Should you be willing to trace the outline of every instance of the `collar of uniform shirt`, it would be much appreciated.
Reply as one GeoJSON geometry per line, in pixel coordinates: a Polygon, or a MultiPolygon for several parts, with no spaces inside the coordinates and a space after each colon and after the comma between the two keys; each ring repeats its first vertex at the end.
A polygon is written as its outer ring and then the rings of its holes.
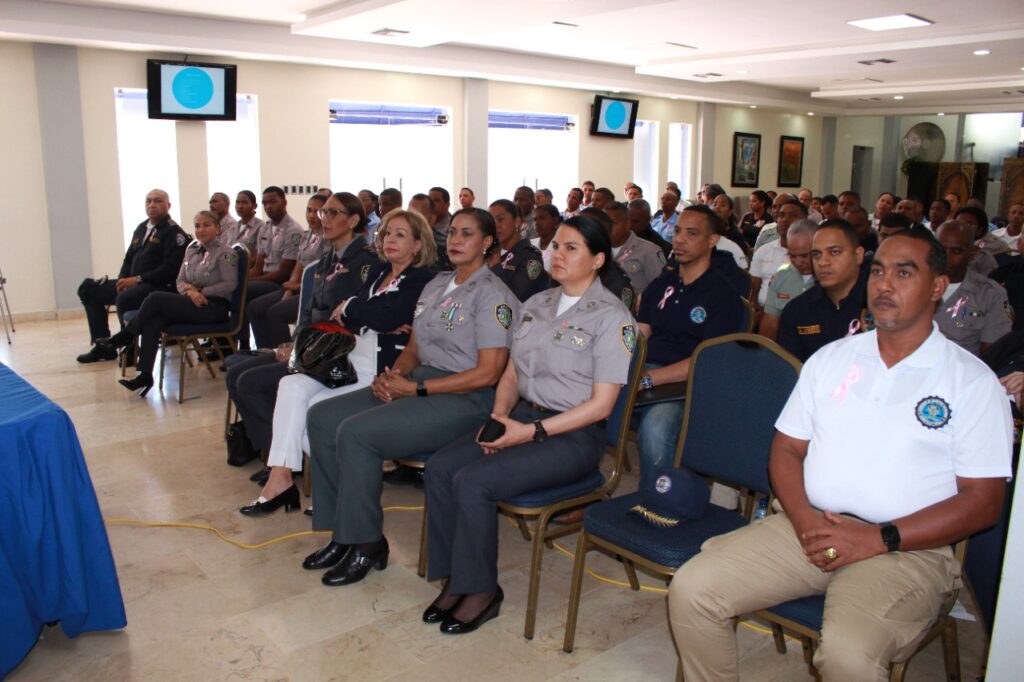
{"type": "MultiPolygon", "coordinates": [[[[944,338],[936,322],[932,321],[932,331],[922,344],[908,356],[898,363],[898,365],[907,365],[920,368],[932,368],[939,362],[942,349],[940,339],[944,338]]],[[[860,354],[871,357],[882,358],[878,346],[878,333],[875,329],[873,340],[870,333],[856,335],[854,338],[859,340],[861,347],[857,350],[860,354]]]]}

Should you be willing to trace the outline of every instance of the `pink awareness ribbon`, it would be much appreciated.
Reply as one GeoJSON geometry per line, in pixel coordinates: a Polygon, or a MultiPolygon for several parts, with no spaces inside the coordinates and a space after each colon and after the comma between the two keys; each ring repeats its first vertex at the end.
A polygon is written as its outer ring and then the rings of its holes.
{"type": "Polygon", "coordinates": [[[852,364],[849,369],[846,376],[840,385],[835,388],[830,395],[831,398],[836,399],[841,403],[845,403],[850,387],[860,381],[863,376],[863,368],[857,364],[852,364]]]}
{"type": "Polygon", "coordinates": [[[631,254],[635,247],[631,246],[630,248],[621,252],[616,259],[620,263],[625,261],[631,254]]]}
{"type": "Polygon", "coordinates": [[[664,309],[665,306],[670,297],[675,293],[675,288],[669,285],[664,292],[662,298],[658,304],[658,309],[660,310],[664,309]]]}
{"type": "Polygon", "coordinates": [[[960,297],[954,305],[946,308],[946,312],[951,313],[951,318],[955,320],[962,307],[966,304],[967,300],[968,300],[966,296],[962,296],[964,297],[960,297]]]}
{"type": "Polygon", "coordinates": [[[501,263],[501,267],[504,268],[514,257],[514,252],[509,251],[503,259],[501,263]]]}
{"type": "Polygon", "coordinates": [[[857,319],[853,319],[850,323],[848,328],[847,337],[855,335],[860,329],[860,321],[857,319]]]}

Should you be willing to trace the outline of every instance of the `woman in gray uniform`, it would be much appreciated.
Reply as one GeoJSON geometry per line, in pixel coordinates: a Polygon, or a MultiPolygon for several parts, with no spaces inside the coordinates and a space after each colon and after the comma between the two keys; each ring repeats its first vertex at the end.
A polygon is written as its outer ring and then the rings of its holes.
{"type": "Polygon", "coordinates": [[[195,215],[194,224],[196,238],[187,248],[176,282],[177,294],[169,292],[154,292],[146,297],[135,319],[105,343],[117,349],[129,345],[138,334],[142,337],[140,356],[137,361],[138,374],[132,379],[121,379],[118,383],[133,391],[138,391],[144,397],[153,384],[152,370],[162,330],[175,324],[213,324],[227,321],[230,310],[230,300],[238,284],[237,255],[219,240],[220,230],[220,219],[210,211],[202,211],[195,215]]]}
{"type": "Polygon", "coordinates": [[[492,417],[504,426],[504,434],[490,442],[479,442],[480,433],[470,434],[433,455],[425,471],[429,532],[429,580],[447,579],[441,594],[423,614],[425,623],[439,622],[442,633],[459,634],[470,632],[497,615],[504,595],[497,583],[497,502],[525,492],[572,483],[596,469],[606,446],[602,422],[611,413],[622,385],[626,383],[637,332],[630,310],[601,283],[612,263],[608,230],[592,219],[582,215],[563,222],[553,239],[552,275],[562,286],[535,295],[525,303],[514,330],[511,359],[497,387],[492,417]]]}
{"type": "Polygon", "coordinates": [[[494,396],[494,388],[507,362],[512,323],[520,304],[514,295],[484,263],[487,256],[497,245],[494,220],[488,212],[478,209],[462,209],[453,216],[447,235],[447,252],[455,272],[442,272],[426,285],[415,307],[412,336],[393,366],[378,374],[371,387],[313,405],[307,414],[307,431],[313,464],[314,530],[332,530],[331,542],[305,559],[304,569],[331,568],[321,579],[326,585],[344,585],[362,580],[373,565],[382,571],[387,565],[389,549],[383,534],[383,513],[380,501],[383,460],[436,450],[467,432],[475,431],[486,421],[494,396]]]}
{"type": "Polygon", "coordinates": [[[551,281],[545,268],[540,250],[527,239],[521,237],[522,215],[517,205],[506,199],[499,199],[490,204],[489,210],[495,221],[497,237],[501,248],[493,253],[489,260],[491,268],[522,302],[534,295],[551,287],[551,281]]]}

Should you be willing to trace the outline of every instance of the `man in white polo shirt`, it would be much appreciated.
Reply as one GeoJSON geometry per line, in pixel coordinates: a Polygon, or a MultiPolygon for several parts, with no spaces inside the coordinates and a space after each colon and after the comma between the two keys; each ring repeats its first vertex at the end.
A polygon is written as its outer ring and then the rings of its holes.
{"type": "Polygon", "coordinates": [[[949,545],[996,522],[1001,510],[1006,479],[1010,474],[1011,421],[1007,399],[994,374],[978,359],[946,339],[931,320],[946,285],[945,252],[925,231],[904,231],[885,240],[874,257],[867,289],[876,329],[827,344],[806,362],[797,385],[777,422],[769,467],[774,491],[784,510],[743,529],[706,541],[701,552],[677,571],[668,594],[670,617],[686,680],[737,680],[737,649],[731,617],[804,596],[825,594],[824,626],[813,662],[825,680],[888,680],[888,662],[914,645],[919,635],[934,621],[943,598],[957,586],[960,569],[949,545]]]}

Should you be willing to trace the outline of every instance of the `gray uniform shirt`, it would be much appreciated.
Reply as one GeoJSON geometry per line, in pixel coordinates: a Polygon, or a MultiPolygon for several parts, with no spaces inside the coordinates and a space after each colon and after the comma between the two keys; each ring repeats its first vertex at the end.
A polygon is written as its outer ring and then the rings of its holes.
{"type": "Polygon", "coordinates": [[[304,230],[291,216],[286,214],[280,223],[275,226],[272,222],[268,221],[261,230],[257,238],[257,252],[265,257],[263,273],[276,272],[282,260],[298,260],[298,253],[304,230]]]}
{"type": "Polygon", "coordinates": [[[215,238],[206,247],[196,239],[188,246],[175,284],[179,293],[184,293],[187,284],[193,286],[208,298],[217,297],[230,300],[238,284],[237,254],[215,238]]]}
{"type": "Polygon", "coordinates": [[[311,230],[307,230],[303,235],[298,251],[298,262],[302,268],[318,260],[326,253],[330,250],[330,244],[322,239],[322,232],[315,232],[311,230]]]}
{"type": "Polygon", "coordinates": [[[511,326],[518,314],[521,304],[511,290],[488,267],[482,266],[458,287],[446,294],[446,289],[456,276],[455,272],[441,272],[425,286],[415,307],[413,325],[420,364],[456,373],[471,369],[478,364],[478,350],[488,348],[510,348],[512,340],[511,326]]]}
{"type": "Polygon", "coordinates": [[[640,238],[630,230],[629,235],[616,256],[615,259],[629,277],[631,283],[636,291],[642,293],[646,288],[648,284],[659,276],[666,263],[663,251],[656,245],[646,240],[640,238]]]}
{"type": "Polygon", "coordinates": [[[226,214],[220,221],[220,227],[221,231],[220,234],[223,235],[232,231],[237,233],[238,227],[238,223],[230,214],[226,214]]]}
{"type": "Polygon", "coordinates": [[[994,281],[969,269],[959,288],[946,300],[940,303],[934,318],[944,336],[976,356],[980,355],[982,343],[992,343],[1011,331],[1013,312],[1008,302],[1006,291],[994,281]]]}
{"type": "Polygon", "coordinates": [[[637,329],[632,315],[619,299],[604,288],[599,279],[595,280],[581,298],[561,315],[556,315],[562,294],[561,287],[538,293],[525,303],[515,329],[511,355],[517,375],[519,392],[524,399],[555,411],[567,411],[591,398],[594,383],[626,384],[628,371],[636,340],[637,329]]]}
{"type": "Polygon", "coordinates": [[[788,302],[816,284],[813,276],[809,276],[805,279],[791,263],[786,263],[779,268],[768,286],[768,291],[764,305],[764,314],[779,317],[788,302]]]}
{"type": "Polygon", "coordinates": [[[243,223],[235,222],[232,228],[222,229],[221,236],[221,242],[226,246],[231,246],[235,243],[240,243],[246,246],[252,258],[256,256],[256,251],[258,235],[265,224],[262,220],[255,216],[247,223],[243,223]]]}

